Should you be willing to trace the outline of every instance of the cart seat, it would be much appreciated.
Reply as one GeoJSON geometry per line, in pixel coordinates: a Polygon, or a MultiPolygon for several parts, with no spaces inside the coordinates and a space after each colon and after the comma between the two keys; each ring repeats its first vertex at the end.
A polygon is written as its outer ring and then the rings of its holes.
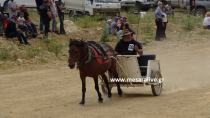
{"type": "Polygon", "coordinates": [[[140,68],[141,74],[142,76],[146,76],[147,72],[148,62],[150,60],[155,60],[156,59],[156,55],[140,55],[142,56],[138,57],[138,61],[140,68]]]}

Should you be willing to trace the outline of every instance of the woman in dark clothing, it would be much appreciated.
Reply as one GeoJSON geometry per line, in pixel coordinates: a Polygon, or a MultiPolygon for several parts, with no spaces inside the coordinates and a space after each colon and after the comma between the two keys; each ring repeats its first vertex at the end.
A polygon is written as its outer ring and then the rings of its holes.
{"type": "Polygon", "coordinates": [[[52,12],[50,10],[50,6],[48,0],[43,0],[43,3],[40,7],[40,16],[42,17],[43,23],[45,27],[44,28],[44,34],[47,39],[48,35],[50,25],[50,21],[51,19],[49,15],[49,12],[52,12]]]}
{"type": "Polygon", "coordinates": [[[155,17],[156,19],[155,20],[157,28],[156,32],[156,36],[155,39],[159,41],[165,38],[165,33],[164,35],[165,31],[164,32],[165,28],[163,22],[164,15],[162,10],[163,6],[163,3],[159,1],[158,4],[158,6],[156,10],[155,11],[155,17]]]}
{"type": "Polygon", "coordinates": [[[7,27],[5,31],[5,36],[9,38],[12,38],[17,37],[18,39],[21,44],[27,44],[25,45],[29,44],[27,40],[27,39],[22,32],[17,30],[16,23],[16,17],[14,16],[13,15],[12,19],[10,19],[7,27]]]}
{"type": "MultiPolygon", "coordinates": [[[[43,3],[43,0],[35,0],[37,8],[38,13],[40,14],[40,7],[43,3]]],[[[43,27],[43,21],[41,15],[40,17],[40,24],[39,28],[42,33],[43,30],[44,25],[43,27]]]]}
{"type": "Polygon", "coordinates": [[[56,2],[58,12],[58,16],[60,21],[60,34],[66,34],[64,27],[64,11],[65,7],[63,6],[65,6],[63,2],[61,1],[63,0],[58,0],[60,1],[56,2]]]}

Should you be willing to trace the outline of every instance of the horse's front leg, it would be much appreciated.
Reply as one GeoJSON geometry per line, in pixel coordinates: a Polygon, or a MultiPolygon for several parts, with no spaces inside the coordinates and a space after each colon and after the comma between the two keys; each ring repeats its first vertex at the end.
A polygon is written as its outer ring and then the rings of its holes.
{"type": "Polygon", "coordinates": [[[98,100],[101,104],[103,101],[103,99],[101,94],[99,90],[98,79],[98,77],[94,77],[95,89],[97,92],[98,96],[98,100]]]}
{"type": "Polygon", "coordinates": [[[86,77],[81,75],[81,78],[80,76],[82,83],[82,99],[80,103],[82,105],[86,104],[85,103],[85,99],[86,85],[86,80],[85,79],[86,77]]]}

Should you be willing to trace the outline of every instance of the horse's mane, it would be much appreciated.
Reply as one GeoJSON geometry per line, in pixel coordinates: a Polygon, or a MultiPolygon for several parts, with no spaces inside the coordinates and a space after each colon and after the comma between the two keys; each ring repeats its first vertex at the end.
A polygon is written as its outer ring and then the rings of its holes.
{"type": "Polygon", "coordinates": [[[71,39],[69,45],[70,46],[74,45],[75,46],[80,47],[82,44],[81,40],[75,39],[71,39]]]}

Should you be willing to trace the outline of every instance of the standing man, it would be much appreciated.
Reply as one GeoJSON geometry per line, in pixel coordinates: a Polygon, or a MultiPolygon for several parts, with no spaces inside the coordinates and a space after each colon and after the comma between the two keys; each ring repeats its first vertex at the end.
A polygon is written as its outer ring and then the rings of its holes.
{"type": "Polygon", "coordinates": [[[158,4],[158,6],[155,11],[155,16],[156,20],[155,18],[156,25],[157,27],[155,40],[159,41],[164,39],[165,38],[164,33],[165,26],[164,28],[163,17],[164,19],[165,15],[163,12],[163,3],[159,1],[158,4]]]}
{"type": "Polygon", "coordinates": [[[41,16],[43,21],[44,27],[44,34],[45,38],[48,38],[48,34],[50,25],[51,16],[50,3],[49,4],[48,0],[43,0],[43,3],[40,7],[40,18],[41,16]]]}
{"type": "Polygon", "coordinates": [[[66,34],[64,27],[64,14],[65,6],[64,2],[61,1],[63,0],[58,0],[57,4],[56,2],[58,12],[58,16],[60,21],[60,34],[66,34]]]}
{"type": "Polygon", "coordinates": [[[44,28],[43,24],[43,20],[40,14],[40,7],[43,3],[43,0],[35,0],[36,2],[37,10],[40,16],[40,23],[39,28],[41,33],[42,33],[44,28]]]}

